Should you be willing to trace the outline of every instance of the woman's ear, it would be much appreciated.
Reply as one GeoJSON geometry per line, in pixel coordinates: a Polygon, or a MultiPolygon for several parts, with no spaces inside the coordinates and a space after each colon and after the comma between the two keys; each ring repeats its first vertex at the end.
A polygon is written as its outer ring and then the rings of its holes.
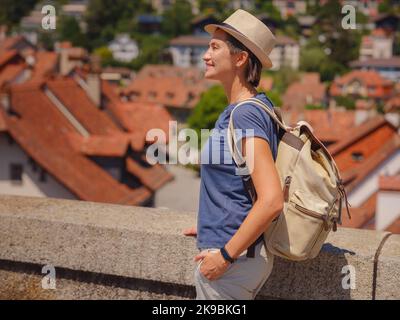
{"type": "Polygon", "coordinates": [[[249,57],[249,56],[248,52],[244,51],[242,51],[237,54],[236,65],[238,67],[242,67],[246,62],[249,57]]]}

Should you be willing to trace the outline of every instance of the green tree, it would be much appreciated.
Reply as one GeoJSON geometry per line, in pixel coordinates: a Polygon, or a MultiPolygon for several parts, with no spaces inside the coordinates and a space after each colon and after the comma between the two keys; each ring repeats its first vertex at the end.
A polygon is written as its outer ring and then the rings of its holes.
{"type": "Polygon", "coordinates": [[[187,34],[191,32],[191,27],[190,23],[193,18],[193,15],[191,9],[191,5],[188,1],[184,0],[178,0],[167,10],[163,13],[162,28],[163,34],[173,37],[183,34],[187,34]]]}
{"type": "Polygon", "coordinates": [[[266,92],[265,93],[269,99],[273,102],[274,106],[279,107],[280,107],[282,106],[282,102],[281,95],[278,91],[273,89],[273,90],[266,92]]]}
{"type": "Polygon", "coordinates": [[[21,18],[27,15],[34,7],[38,1],[36,0],[1,0],[0,5],[0,25],[3,24],[7,25],[10,28],[16,26],[20,22],[21,18]]]}
{"type": "Polygon", "coordinates": [[[338,106],[342,106],[346,108],[348,110],[355,110],[355,101],[351,97],[345,96],[338,96],[334,98],[338,106]]]}
{"type": "Polygon", "coordinates": [[[379,13],[389,13],[391,10],[391,6],[390,2],[392,1],[388,0],[384,0],[378,5],[378,9],[379,13]]]}
{"type": "Polygon", "coordinates": [[[282,21],[281,15],[279,10],[273,5],[272,1],[259,0],[255,0],[255,8],[254,13],[258,14],[265,13],[272,19],[276,20],[278,23],[282,21]]]}
{"type": "Polygon", "coordinates": [[[287,66],[282,66],[279,71],[273,72],[270,71],[265,73],[273,77],[274,89],[278,94],[282,95],[286,90],[288,86],[294,82],[299,80],[299,72],[287,66]]]}
{"type": "Polygon", "coordinates": [[[321,48],[317,47],[314,47],[310,48],[305,48],[301,50],[300,63],[300,68],[302,71],[311,72],[319,72],[320,70],[321,64],[327,59],[325,54],[321,48]]]}
{"type": "Polygon", "coordinates": [[[218,85],[212,87],[202,94],[200,100],[194,109],[191,115],[188,120],[189,127],[195,130],[199,138],[199,144],[202,142],[200,141],[201,135],[201,129],[212,129],[220,114],[224,109],[228,103],[225,93],[222,86],[218,85]]]}
{"type": "Polygon", "coordinates": [[[94,54],[95,54],[101,58],[102,67],[103,66],[107,66],[112,64],[113,57],[112,54],[111,50],[108,47],[104,46],[103,47],[97,48],[94,50],[94,54]]]}
{"type": "Polygon", "coordinates": [[[307,110],[322,110],[324,109],[322,105],[306,105],[305,108],[307,110]]]}
{"type": "Polygon", "coordinates": [[[198,4],[200,12],[203,14],[211,14],[215,15],[218,19],[225,19],[232,11],[229,7],[230,0],[198,0],[198,4]]]}
{"type": "Polygon", "coordinates": [[[123,31],[130,27],[134,30],[133,26],[135,23],[135,17],[145,12],[151,12],[152,8],[148,1],[142,0],[129,1],[123,0],[90,0],[85,17],[87,25],[87,48],[91,49],[96,47],[100,47],[106,44],[112,40],[116,33],[123,31]]]}
{"type": "Polygon", "coordinates": [[[69,41],[75,46],[84,46],[85,44],[85,35],[83,34],[77,21],[74,17],[68,16],[61,16],[57,23],[59,23],[58,27],[59,39],[63,41],[69,41]]]}
{"type": "Polygon", "coordinates": [[[162,35],[145,35],[137,39],[139,48],[139,56],[130,63],[129,62],[129,67],[135,70],[140,70],[144,65],[149,64],[158,64],[163,63],[161,57],[163,50],[167,47],[168,43],[168,38],[162,35]]]}
{"type": "Polygon", "coordinates": [[[339,1],[335,0],[328,0],[326,4],[319,9],[317,16],[318,23],[316,23],[313,29],[313,33],[317,35],[322,35],[325,37],[325,41],[320,45],[325,49],[329,51],[329,60],[342,65],[346,67],[350,61],[358,59],[360,41],[361,43],[361,32],[356,30],[342,28],[342,19],[344,16],[341,12],[341,5],[339,1]]]}

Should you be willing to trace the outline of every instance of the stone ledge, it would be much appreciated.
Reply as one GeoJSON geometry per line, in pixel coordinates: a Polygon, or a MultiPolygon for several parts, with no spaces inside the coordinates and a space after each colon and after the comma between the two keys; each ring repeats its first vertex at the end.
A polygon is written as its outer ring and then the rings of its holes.
{"type": "MultiPolygon", "coordinates": [[[[194,266],[193,258],[197,252],[194,239],[182,236],[182,230],[197,223],[194,213],[185,213],[169,210],[115,205],[78,201],[43,198],[34,198],[2,195],[0,199],[0,278],[4,284],[0,297],[28,297],[23,286],[12,285],[18,279],[40,279],[35,296],[47,297],[47,290],[41,290],[41,266],[49,264],[56,267],[58,285],[49,298],[53,299],[92,298],[161,299],[194,298],[193,276],[194,266]]],[[[315,260],[304,262],[290,262],[276,257],[273,271],[260,293],[257,299],[371,299],[374,294],[377,299],[400,299],[400,288],[394,282],[400,278],[400,235],[391,235],[384,244],[374,271],[374,260],[376,252],[386,233],[366,230],[339,228],[338,232],[330,234],[320,255],[315,260]],[[356,273],[356,289],[342,289],[342,268],[347,265],[354,266],[356,273]]]]}

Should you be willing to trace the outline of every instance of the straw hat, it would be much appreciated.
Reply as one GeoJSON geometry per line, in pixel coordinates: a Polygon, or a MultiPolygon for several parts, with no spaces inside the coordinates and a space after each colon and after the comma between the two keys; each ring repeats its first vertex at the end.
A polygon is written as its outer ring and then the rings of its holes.
{"type": "Polygon", "coordinates": [[[220,24],[209,24],[204,27],[205,30],[212,35],[218,27],[234,37],[248,48],[260,61],[263,67],[268,68],[272,68],[272,63],[269,57],[269,55],[276,43],[276,39],[268,27],[261,21],[249,13],[241,9],[239,9],[220,24]]]}

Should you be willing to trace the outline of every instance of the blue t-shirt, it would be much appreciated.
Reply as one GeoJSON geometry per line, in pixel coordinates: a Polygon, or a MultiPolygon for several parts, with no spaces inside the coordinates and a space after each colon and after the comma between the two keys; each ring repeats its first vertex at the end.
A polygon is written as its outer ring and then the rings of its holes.
{"type": "MultiPolygon", "coordinates": [[[[201,152],[201,179],[197,231],[197,248],[222,248],[236,232],[252,207],[252,201],[242,181],[242,176],[237,175],[236,168],[229,150],[227,135],[227,130],[231,112],[237,104],[229,104],[220,115],[211,134],[201,152]]],[[[233,120],[235,131],[238,135],[238,128],[242,133],[242,137],[247,136],[261,137],[269,143],[274,160],[277,154],[278,134],[277,126],[264,109],[252,103],[239,106],[233,113],[233,120]]],[[[273,109],[273,105],[263,92],[254,96],[273,109]]]]}

